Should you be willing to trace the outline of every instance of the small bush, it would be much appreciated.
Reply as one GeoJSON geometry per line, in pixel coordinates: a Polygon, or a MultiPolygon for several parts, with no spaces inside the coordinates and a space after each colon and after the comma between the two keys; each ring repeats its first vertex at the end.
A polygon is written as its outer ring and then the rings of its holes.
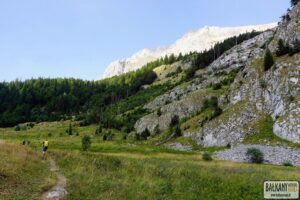
{"type": "Polygon", "coordinates": [[[181,73],[182,72],[182,68],[180,66],[176,69],[176,73],[181,73]]]}
{"type": "Polygon", "coordinates": [[[293,165],[293,164],[289,162],[285,162],[284,161],[283,166],[292,167],[293,165]]]}
{"type": "Polygon", "coordinates": [[[102,126],[100,124],[99,127],[96,129],[95,134],[96,135],[98,135],[102,133],[102,126]]]}
{"type": "Polygon", "coordinates": [[[19,125],[18,125],[16,126],[15,126],[14,130],[16,131],[20,131],[21,129],[19,125]]]}
{"type": "Polygon", "coordinates": [[[185,79],[188,80],[192,79],[195,75],[196,69],[197,68],[192,67],[188,69],[185,71],[185,79]]]}
{"type": "Polygon", "coordinates": [[[33,128],[34,127],[34,123],[31,122],[27,124],[28,127],[33,128]]]}
{"type": "Polygon", "coordinates": [[[212,88],[213,90],[217,90],[221,89],[222,85],[221,87],[221,83],[214,83],[216,84],[212,84],[212,88]]]}
{"type": "Polygon", "coordinates": [[[73,124],[69,124],[69,127],[66,131],[67,134],[72,135],[73,134],[72,125],[73,124]]]}
{"type": "Polygon", "coordinates": [[[107,139],[107,135],[105,133],[103,136],[103,141],[106,141],[107,139]]]}
{"type": "Polygon", "coordinates": [[[293,45],[293,46],[289,48],[289,56],[291,56],[295,54],[300,52],[300,40],[295,40],[297,41],[294,41],[292,45],[293,45]]]}
{"type": "Polygon", "coordinates": [[[255,163],[262,163],[264,159],[264,155],[262,151],[256,148],[249,148],[246,153],[246,156],[249,157],[250,161],[250,162],[255,163]]]}
{"type": "Polygon", "coordinates": [[[182,132],[179,125],[178,124],[175,128],[174,133],[175,131],[175,137],[179,137],[182,136],[182,132]]]}
{"type": "Polygon", "coordinates": [[[160,133],[159,125],[156,125],[154,129],[154,134],[157,135],[160,133]]]}
{"type": "Polygon", "coordinates": [[[288,44],[284,43],[285,42],[281,39],[279,39],[278,44],[277,50],[276,51],[276,55],[279,56],[285,55],[289,53],[290,48],[288,44]]]}
{"type": "Polygon", "coordinates": [[[162,114],[160,107],[157,111],[157,115],[159,116],[163,115],[162,114]]]}
{"type": "Polygon", "coordinates": [[[178,115],[174,115],[171,120],[170,127],[172,127],[176,126],[179,122],[179,116],[178,115]]]}
{"type": "Polygon", "coordinates": [[[265,53],[264,60],[264,71],[266,71],[270,69],[274,64],[275,63],[274,60],[273,56],[270,50],[267,48],[265,53]]]}
{"type": "Polygon", "coordinates": [[[141,134],[140,137],[141,135],[140,139],[143,140],[148,140],[146,139],[150,136],[150,132],[147,127],[141,134]]]}
{"type": "Polygon", "coordinates": [[[87,136],[87,135],[83,137],[82,140],[82,149],[85,151],[87,151],[89,148],[91,144],[91,140],[90,136],[87,136]]]}
{"type": "Polygon", "coordinates": [[[135,139],[136,141],[140,141],[141,139],[140,134],[136,133],[135,134],[135,139]]]}
{"type": "Polygon", "coordinates": [[[267,86],[267,84],[265,80],[264,79],[260,79],[259,82],[261,88],[265,89],[267,86]]]}
{"type": "Polygon", "coordinates": [[[204,152],[202,156],[202,159],[205,161],[211,161],[212,159],[212,157],[210,153],[206,152],[204,152]]]}
{"type": "Polygon", "coordinates": [[[291,5],[293,6],[297,5],[297,4],[300,0],[291,0],[291,5]]]}
{"type": "Polygon", "coordinates": [[[103,136],[103,141],[109,141],[113,140],[114,134],[110,131],[108,131],[104,133],[103,136]]]}

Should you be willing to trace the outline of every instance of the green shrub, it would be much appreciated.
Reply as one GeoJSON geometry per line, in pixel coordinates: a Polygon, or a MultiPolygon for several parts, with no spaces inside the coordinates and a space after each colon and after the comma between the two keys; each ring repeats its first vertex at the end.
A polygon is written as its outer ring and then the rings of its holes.
{"type": "Polygon", "coordinates": [[[213,85],[212,83],[212,88],[213,90],[217,90],[221,89],[222,85],[221,87],[221,83],[214,83],[213,85]]]}
{"type": "Polygon", "coordinates": [[[264,71],[266,71],[270,69],[274,64],[275,63],[274,60],[273,56],[270,50],[267,48],[265,52],[264,61],[264,71]]]}
{"type": "Polygon", "coordinates": [[[82,149],[85,151],[87,151],[89,148],[91,144],[91,140],[90,136],[87,136],[87,135],[83,137],[82,140],[82,149]]]}
{"type": "Polygon", "coordinates": [[[98,125],[100,126],[96,129],[95,134],[96,135],[98,135],[102,133],[102,125],[98,125]]]}
{"type": "Polygon", "coordinates": [[[284,162],[283,165],[284,166],[292,167],[294,165],[292,163],[288,162],[284,162]]]}
{"type": "Polygon", "coordinates": [[[135,139],[136,141],[140,141],[141,139],[140,134],[136,133],[135,133],[134,137],[135,135],[135,139]]]}
{"type": "Polygon", "coordinates": [[[264,79],[260,79],[259,81],[259,85],[260,83],[261,88],[265,89],[267,86],[267,84],[265,80],[264,79]]]}
{"type": "Polygon", "coordinates": [[[204,152],[202,156],[202,159],[205,161],[211,161],[212,159],[212,157],[210,153],[206,152],[204,152]]]}
{"type": "Polygon", "coordinates": [[[297,4],[300,0],[291,0],[291,5],[293,6],[297,5],[297,4]]]}
{"type": "Polygon", "coordinates": [[[203,112],[206,109],[210,108],[213,109],[213,113],[212,114],[209,118],[208,120],[210,120],[218,116],[222,113],[222,109],[218,106],[218,98],[214,96],[209,99],[205,99],[203,103],[202,110],[203,112]]]}
{"type": "Polygon", "coordinates": [[[300,40],[297,39],[297,40],[293,42],[293,46],[289,48],[289,56],[291,56],[295,54],[300,52],[300,40]]]}
{"type": "Polygon", "coordinates": [[[250,162],[255,163],[262,163],[264,159],[264,155],[262,151],[256,148],[249,148],[248,150],[247,148],[246,156],[248,156],[250,160],[250,162]]]}
{"type": "Polygon", "coordinates": [[[276,51],[276,55],[279,56],[285,55],[289,53],[290,49],[289,45],[285,43],[284,42],[282,39],[279,39],[278,42],[278,46],[276,51]]]}
{"type": "Polygon", "coordinates": [[[160,107],[157,111],[157,115],[159,116],[163,115],[162,114],[160,107]]]}
{"type": "Polygon", "coordinates": [[[154,129],[154,134],[157,135],[160,133],[159,125],[156,125],[154,129]]]}
{"type": "Polygon", "coordinates": [[[27,124],[28,127],[33,128],[34,127],[34,123],[31,122],[27,124]]]}
{"type": "Polygon", "coordinates": [[[211,119],[212,119],[220,115],[221,113],[222,115],[222,111],[223,112],[221,108],[217,107],[213,110],[212,116],[211,114],[211,119]]]}
{"type": "Polygon", "coordinates": [[[171,120],[170,127],[172,127],[176,126],[179,122],[179,116],[178,115],[174,115],[171,120]]]}
{"type": "Polygon", "coordinates": [[[103,136],[103,141],[109,141],[113,140],[114,134],[110,131],[108,131],[104,133],[103,136]]]}
{"type": "Polygon", "coordinates": [[[194,67],[192,67],[188,69],[185,71],[185,79],[188,80],[192,79],[195,75],[195,73],[197,69],[194,67]]]}
{"type": "Polygon", "coordinates": [[[182,72],[182,68],[180,66],[176,69],[176,73],[181,73],[182,72]]]}
{"type": "Polygon", "coordinates": [[[175,131],[175,137],[179,137],[182,136],[182,132],[179,125],[178,124],[175,128],[174,133],[175,131]]]}
{"type": "Polygon", "coordinates": [[[73,134],[72,125],[73,124],[69,124],[69,127],[66,131],[67,134],[72,135],[73,134]]]}
{"type": "Polygon", "coordinates": [[[15,126],[14,130],[16,131],[20,131],[21,129],[19,125],[18,125],[16,126],[15,126]]]}
{"type": "Polygon", "coordinates": [[[148,140],[146,139],[150,136],[150,132],[147,127],[141,134],[140,137],[141,140],[148,140]]]}

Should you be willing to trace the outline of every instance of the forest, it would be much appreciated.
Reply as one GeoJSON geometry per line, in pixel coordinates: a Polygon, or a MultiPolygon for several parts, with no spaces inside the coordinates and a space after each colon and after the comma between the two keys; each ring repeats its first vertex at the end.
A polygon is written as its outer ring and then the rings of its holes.
{"type": "Polygon", "coordinates": [[[196,70],[206,67],[223,53],[237,44],[254,37],[260,32],[251,32],[227,39],[224,42],[216,44],[212,49],[202,52],[194,52],[184,55],[180,54],[176,56],[172,54],[156,60],[147,64],[139,70],[98,81],[86,81],[78,79],[54,78],[44,78],[32,79],[23,81],[17,80],[10,82],[4,82],[0,83],[0,126],[5,127],[14,126],[20,123],[29,122],[55,121],[73,118],[84,121],[85,124],[95,123],[99,123],[107,127],[111,127],[120,129],[124,128],[130,131],[133,127],[134,120],[139,117],[147,112],[140,108],[129,114],[123,115],[124,119],[120,119],[116,116],[124,113],[130,109],[143,105],[149,96],[153,96],[161,94],[166,88],[169,89],[175,85],[152,86],[147,89],[143,89],[143,85],[150,85],[156,80],[157,76],[153,71],[154,68],[164,64],[171,64],[178,61],[188,62],[192,62],[192,67],[184,73],[188,74],[181,82],[188,81],[193,77],[196,70]],[[126,99],[131,99],[133,107],[122,102],[126,99]],[[139,94],[136,98],[132,97],[137,93],[139,94]],[[119,105],[123,105],[123,110],[120,109],[119,105]]]}

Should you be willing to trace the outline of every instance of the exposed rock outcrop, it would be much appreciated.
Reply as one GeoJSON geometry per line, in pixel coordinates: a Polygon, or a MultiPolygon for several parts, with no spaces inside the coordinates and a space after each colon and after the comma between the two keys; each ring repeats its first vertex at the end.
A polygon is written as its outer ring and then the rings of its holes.
{"type": "Polygon", "coordinates": [[[254,30],[259,31],[264,31],[275,27],[278,23],[269,23],[271,24],[258,25],[254,26],[232,27],[210,27],[206,26],[197,30],[186,33],[183,37],[179,39],[173,44],[168,47],[162,47],[154,49],[149,49],[145,48],[135,54],[129,58],[112,62],[106,69],[102,77],[102,78],[106,78],[122,74],[127,72],[136,70],[140,68],[144,65],[161,57],[172,54],[178,55],[180,53],[184,54],[195,51],[201,52],[202,51],[210,48],[218,42],[221,42],[227,38],[235,36],[246,32],[250,32],[254,30]]]}
{"type": "Polygon", "coordinates": [[[184,137],[190,137],[203,146],[224,146],[228,144],[236,144],[242,142],[249,134],[253,134],[253,127],[250,125],[264,116],[271,116],[274,122],[273,133],[282,138],[300,144],[300,54],[282,56],[276,58],[276,63],[269,71],[264,71],[263,61],[265,49],[268,45],[273,52],[276,50],[278,41],[280,38],[290,43],[300,38],[300,30],[299,26],[300,16],[300,3],[287,13],[291,19],[282,21],[278,28],[267,31],[241,44],[234,47],[225,53],[204,70],[202,79],[196,79],[191,82],[185,83],[158,97],[143,107],[152,112],[152,113],[138,120],[135,126],[137,132],[140,132],[147,128],[152,131],[158,126],[160,130],[167,129],[171,121],[172,116],[178,115],[180,119],[194,117],[195,114],[201,110],[204,99],[213,95],[219,97],[219,103],[223,110],[223,114],[211,120],[202,121],[192,130],[187,129],[183,131],[184,137]],[[233,83],[226,89],[214,92],[207,88],[210,84],[219,82],[225,77],[217,75],[224,72],[228,73],[237,69],[243,69],[238,72],[233,83]],[[156,113],[157,109],[160,109],[162,114],[159,117],[156,113]]]}
{"type": "Polygon", "coordinates": [[[264,155],[264,163],[274,164],[279,165],[281,165],[285,163],[290,163],[295,166],[300,166],[300,150],[286,147],[271,146],[257,145],[239,145],[229,149],[216,152],[216,157],[221,160],[228,160],[238,162],[249,162],[249,158],[246,155],[247,150],[250,148],[256,148],[260,150],[264,155]]]}

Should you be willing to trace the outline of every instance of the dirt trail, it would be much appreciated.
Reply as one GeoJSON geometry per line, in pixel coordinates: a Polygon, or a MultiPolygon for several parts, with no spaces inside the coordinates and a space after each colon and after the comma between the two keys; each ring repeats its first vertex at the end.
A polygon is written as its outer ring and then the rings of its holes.
{"type": "Polygon", "coordinates": [[[49,190],[45,192],[44,193],[42,196],[42,200],[58,200],[62,198],[67,193],[65,189],[66,185],[66,178],[60,173],[59,169],[56,164],[54,160],[52,159],[50,159],[50,171],[55,172],[56,176],[57,176],[57,180],[56,185],[49,190]]]}

